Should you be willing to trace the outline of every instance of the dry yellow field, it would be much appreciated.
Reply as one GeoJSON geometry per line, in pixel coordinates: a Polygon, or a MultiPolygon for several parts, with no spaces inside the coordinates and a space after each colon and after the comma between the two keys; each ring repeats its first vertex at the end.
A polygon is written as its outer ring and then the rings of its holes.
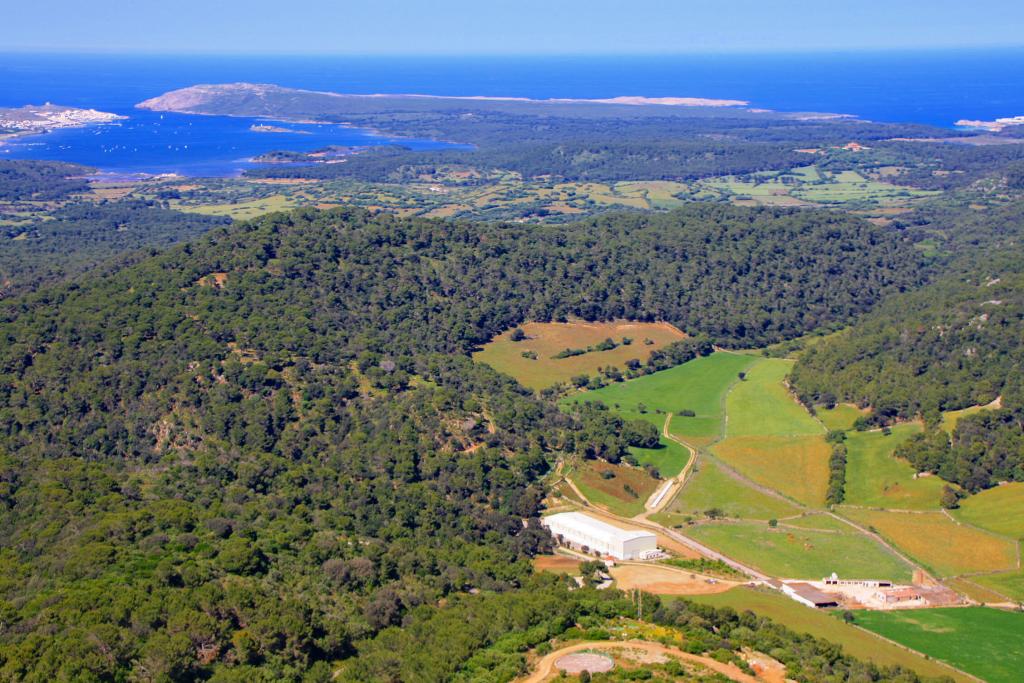
{"type": "Polygon", "coordinates": [[[776,490],[796,500],[811,506],[824,506],[828,486],[830,446],[819,436],[750,435],[730,437],[713,447],[713,452],[732,467],[757,483],[776,490]]]}
{"type": "Polygon", "coordinates": [[[627,360],[634,359],[646,361],[652,351],[684,338],[685,334],[668,323],[648,323],[625,321],[598,322],[573,321],[564,323],[526,323],[521,326],[528,338],[517,343],[511,340],[512,329],[504,332],[473,355],[474,359],[512,376],[525,386],[536,390],[566,381],[579,374],[595,375],[599,367],[611,365],[623,369],[627,360]],[[609,337],[619,346],[607,351],[596,351],[560,359],[552,357],[567,348],[579,349],[598,344],[609,337]],[[537,360],[523,357],[522,353],[532,351],[537,355],[537,360]],[[633,339],[630,345],[621,344],[624,337],[633,339]],[[644,344],[645,338],[654,343],[644,344]]]}
{"type": "Polygon", "coordinates": [[[943,577],[978,572],[991,572],[1015,568],[1017,564],[1017,545],[1009,540],[954,521],[941,512],[908,513],[857,509],[844,509],[843,514],[863,525],[872,527],[911,557],[943,577]]]}
{"type": "Polygon", "coordinates": [[[610,570],[610,574],[616,581],[616,586],[622,590],[640,589],[652,593],[666,595],[704,595],[725,592],[736,586],[738,582],[711,578],[703,575],[654,564],[642,565],[619,564],[610,570]]]}

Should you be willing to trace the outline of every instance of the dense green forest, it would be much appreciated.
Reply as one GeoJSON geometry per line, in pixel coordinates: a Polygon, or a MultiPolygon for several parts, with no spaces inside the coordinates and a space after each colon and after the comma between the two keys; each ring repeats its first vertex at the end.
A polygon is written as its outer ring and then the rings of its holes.
{"type": "Polygon", "coordinates": [[[156,249],[190,239],[215,226],[230,223],[227,218],[188,214],[166,209],[153,202],[133,200],[117,202],[82,202],[69,204],[32,223],[0,228],[0,298],[31,290],[43,284],[58,281],[97,266],[116,256],[145,248],[156,249]]]}
{"type": "MultiPolygon", "coordinates": [[[[537,524],[541,477],[559,452],[604,457],[624,452],[630,434],[599,411],[572,417],[463,354],[495,333],[529,319],[566,317],[666,319],[722,343],[749,346],[848,321],[887,295],[921,281],[915,250],[896,235],[841,214],[695,206],[674,213],[609,215],[568,226],[479,225],[406,219],[354,210],[296,211],[219,229],[157,255],[0,304],[0,625],[0,676],[5,680],[329,680],[331,663],[364,653],[350,675],[376,681],[377,658],[387,658],[389,626],[435,614],[426,607],[453,593],[514,591],[531,581],[529,558],[549,542],[537,524]]],[[[500,638],[510,622],[498,622],[463,652],[475,652],[500,638]]],[[[809,680],[827,680],[817,653],[808,655],[809,680]]]]}
{"type": "Polygon", "coordinates": [[[50,200],[65,199],[71,194],[89,191],[88,183],[85,179],[77,177],[89,173],[92,169],[74,164],[52,161],[0,160],[0,201],[50,200]]]}

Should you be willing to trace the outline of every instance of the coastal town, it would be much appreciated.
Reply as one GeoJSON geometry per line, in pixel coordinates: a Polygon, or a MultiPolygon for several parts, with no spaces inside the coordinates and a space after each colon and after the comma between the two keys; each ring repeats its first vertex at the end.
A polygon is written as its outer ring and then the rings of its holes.
{"type": "Polygon", "coordinates": [[[42,105],[28,105],[18,108],[0,108],[0,140],[18,135],[36,134],[48,132],[55,129],[80,127],[89,125],[109,123],[128,118],[124,116],[92,109],[83,109],[46,103],[42,105]]]}

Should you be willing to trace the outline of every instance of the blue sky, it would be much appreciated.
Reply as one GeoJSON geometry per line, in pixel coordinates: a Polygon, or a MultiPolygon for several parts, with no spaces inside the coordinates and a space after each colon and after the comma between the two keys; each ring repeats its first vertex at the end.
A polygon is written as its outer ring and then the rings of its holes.
{"type": "Polygon", "coordinates": [[[963,0],[514,0],[186,0],[48,0],[44,3],[10,0],[1,13],[0,50],[58,50],[229,53],[446,54],[613,54],[1024,46],[1024,0],[989,0],[979,7],[963,0]]]}

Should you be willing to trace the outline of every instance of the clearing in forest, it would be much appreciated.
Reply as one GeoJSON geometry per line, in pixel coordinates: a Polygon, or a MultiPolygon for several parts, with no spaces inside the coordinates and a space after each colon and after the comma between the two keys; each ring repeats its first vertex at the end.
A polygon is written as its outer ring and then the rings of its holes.
{"type": "Polygon", "coordinates": [[[1024,633],[1024,614],[983,607],[963,607],[920,610],[862,611],[855,612],[855,623],[886,638],[948,663],[992,683],[1009,683],[1019,681],[1024,664],[1024,650],[1021,646],[1021,638],[1024,633]]]}
{"type": "Polygon", "coordinates": [[[698,446],[706,445],[719,437],[724,421],[723,399],[730,386],[738,380],[738,373],[743,372],[757,360],[749,356],[725,352],[717,352],[705,357],[700,357],[678,366],[621,383],[612,384],[601,389],[573,394],[565,402],[575,402],[599,400],[626,419],[645,419],[662,428],[667,413],[673,413],[669,428],[671,433],[686,442],[698,446]],[[694,416],[687,416],[686,411],[694,412],[694,416]]]}
{"type": "Polygon", "coordinates": [[[843,514],[864,526],[872,528],[912,558],[941,576],[954,576],[968,573],[1006,571],[1017,567],[1017,546],[1013,541],[954,521],[942,512],[899,512],[843,508],[843,514]]]}
{"type": "Polygon", "coordinates": [[[758,484],[774,489],[805,504],[819,506],[824,504],[829,478],[828,460],[832,448],[824,440],[825,430],[791,395],[784,384],[784,379],[792,365],[792,361],[777,359],[759,359],[748,369],[745,379],[735,385],[726,400],[727,421],[725,439],[712,447],[713,453],[738,471],[758,484]]]}
{"type": "Polygon", "coordinates": [[[685,334],[668,323],[651,323],[624,321],[600,322],[573,321],[562,323],[525,323],[520,326],[527,338],[517,342],[512,340],[513,330],[508,330],[494,339],[473,355],[474,359],[513,377],[526,387],[537,390],[567,381],[578,375],[594,376],[601,367],[614,366],[622,370],[631,358],[645,363],[652,351],[685,338],[685,334]],[[610,338],[616,346],[609,350],[585,351],[605,341],[610,338]],[[553,357],[567,350],[584,351],[580,354],[559,358],[553,357]]]}
{"type": "Polygon", "coordinates": [[[870,410],[858,408],[851,404],[846,403],[839,404],[830,409],[822,407],[817,409],[817,416],[828,430],[843,431],[852,429],[857,419],[870,413],[870,410]]]}
{"type": "Polygon", "coordinates": [[[959,683],[965,683],[973,680],[933,660],[882,639],[872,633],[845,623],[825,610],[811,610],[777,591],[742,586],[721,594],[693,596],[693,601],[718,607],[730,607],[741,613],[748,610],[771,619],[798,632],[811,634],[842,646],[845,652],[860,659],[871,661],[880,666],[900,666],[914,671],[920,675],[935,678],[951,675],[959,683]]]}
{"type": "Polygon", "coordinates": [[[852,505],[893,509],[937,510],[944,482],[935,476],[915,478],[916,471],[907,461],[893,457],[893,452],[912,435],[921,431],[920,423],[908,423],[894,426],[888,436],[880,430],[865,432],[849,432],[845,442],[847,449],[846,488],[845,503],[852,505]]]}
{"type": "Polygon", "coordinates": [[[844,577],[904,581],[911,580],[912,568],[877,542],[854,529],[839,530],[826,523],[821,530],[802,527],[790,527],[781,522],[777,528],[758,522],[711,522],[692,527],[687,530],[688,535],[734,559],[750,565],[768,574],[785,578],[818,580],[835,572],[844,577]]]}

